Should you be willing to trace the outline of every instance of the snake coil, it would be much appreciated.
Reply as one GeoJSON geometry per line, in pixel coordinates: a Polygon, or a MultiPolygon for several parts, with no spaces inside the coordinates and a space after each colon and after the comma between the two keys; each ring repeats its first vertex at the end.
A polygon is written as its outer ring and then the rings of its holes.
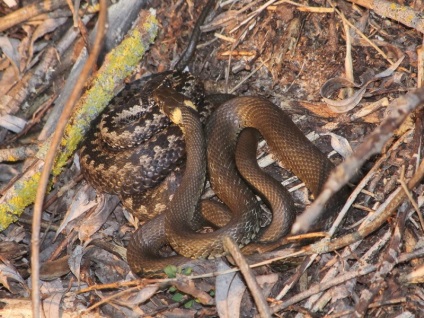
{"type": "MultiPolygon", "coordinates": [[[[170,71],[155,75],[143,85],[140,80],[126,86],[111,102],[112,108],[99,116],[81,150],[80,161],[83,172],[89,182],[99,191],[117,194],[126,208],[142,219],[152,219],[134,233],[127,248],[127,258],[132,271],[142,276],[156,275],[167,264],[179,265],[187,261],[187,257],[215,257],[223,254],[222,237],[229,235],[242,247],[253,241],[260,242],[274,241],[288,232],[294,219],[294,207],[289,195],[278,183],[262,173],[255,160],[256,145],[258,132],[264,137],[276,159],[297,175],[317,197],[334,165],[303,134],[285,113],[271,102],[259,97],[248,97],[214,96],[225,101],[212,115],[207,124],[205,141],[200,122],[204,122],[218,103],[212,101],[212,97],[206,98],[202,83],[189,74],[181,71],[193,55],[200,33],[200,26],[215,4],[215,0],[209,0],[195,26],[189,46],[176,66],[177,71],[170,71]],[[232,214],[213,216],[219,229],[212,233],[200,234],[196,232],[203,218],[196,210],[205,179],[206,160],[211,183],[217,196],[225,203],[232,214]],[[183,161],[187,149],[187,163],[181,186],[177,190],[171,203],[167,206],[163,202],[168,200],[169,194],[166,190],[176,187],[169,182],[158,186],[173,169],[183,161]],[[260,229],[259,218],[261,210],[254,193],[259,193],[273,211],[272,225],[265,229],[260,229]],[[163,259],[160,251],[161,247],[169,243],[179,255],[163,259]],[[151,209],[147,209],[144,200],[152,198],[151,209]],[[170,119],[180,126],[171,124],[170,119]],[[188,99],[193,103],[187,106],[188,99]]],[[[343,189],[328,204],[324,214],[317,222],[315,228],[326,227],[335,215],[347,192],[343,189]]],[[[201,202],[202,209],[215,210],[217,205],[201,202]]]]}
{"type": "MultiPolygon", "coordinates": [[[[185,133],[188,151],[187,166],[182,183],[165,213],[155,218],[136,231],[128,246],[127,258],[133,272],[143,276],[155,275],[168,264],[182,264],[189,258],[211,258],[225,254],[222,242],[223,236],[230,236],[242,247],[261,237],[259,222],[260,208],[254,194],[245,179],[257,189],[271,203],[271,184],[259,178],[257,173],[250,173],[251,166],[237,169],[235,155],[238,137],[254,127],[264,137],[276,158],[299,177],[315,195],[319,194],[333,166],[331,162],[308,140],[285,113],[271,102],[259,97],[236,97],[224,103],[213,113],[207,125],[207,161],[211,184],[216,194],[228,207],[233,213],[227,224],[214,232],[198,234],[194,228],[192,220],[196,217],[196,207],[203,187],[205,166],[202,131],[190,109],[184,106],[184,97],[179,96],[168,89],[161,89],[153,93],[156,99],[164,110],[169,104],[175,107],[179,116],[170,116],[184,120],[178,121],[185,133]],[[159,252],[160,248],[169,243],[180,256],[164,259],[159,252]],[[238,170],[245,174],[244,179],[239,175],[238,170]]],[[[273,222],[277,222],[276,228],[277,233],[273,233],[272,240],[277,239],[288,232],[294,217],[293,207],[288,200],[288,206],[273,212],[273,222]]],[[[342,198],[338,196],[328,207],[326,212],[318,222],[316,228],[325,227],[334,217],[342,198]]],[[[239,165],[243,166],[245,161],[238,158],[239,165]]]]}

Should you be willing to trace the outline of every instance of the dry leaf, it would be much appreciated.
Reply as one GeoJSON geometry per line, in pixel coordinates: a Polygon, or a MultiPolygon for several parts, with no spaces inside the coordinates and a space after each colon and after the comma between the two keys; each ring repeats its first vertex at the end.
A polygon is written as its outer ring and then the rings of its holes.
{"type": "Polygon", "coordinates": [[[99,201],[95,210],[90,213],[89,217],[82,223],[79,229],[79,239],[83,242],[89,239],[93,234],[97,232],[106,221],[110,214],[115,208],[119,202],[119,198],[117,196],[108,194],[104,194],[99,197],[99,201]]]}
{"type": "Polygon", "coordinates": [[[394,72],[404,59],[403,55],[397,62],[385,70],[374,76],[374,77],[363,84],[359,84],[353,83],[347,79],[338,77],[330,79],[321,87],[320,92],[323,99],[331,110],[337,113],[344,113],[349,111],[359,104],[363,97],[369,84],[379,79],[390,76],[394,72]],[[359,88],[353,95],[345,99],[339,100],[333,100],[326,97],[332,95],[341,88],[359,88]]]}
{"type": "Polygon", "coordinates": [[[45,300],[44,298],[42,307],[46,318],[57,317],[61,317],[59,312],[60,308],[60,302],[64,294],[64,290],[62,283],[60,279],[57,279],[49,282],[45,282],[42,284],[40,292],[45,295],[49,295],[45,300]]]}
{"type": "Polygon", "coordinates": [[[34,42],[41,37],[46,34],[53,31],[61,25],[65,23],[66,22],[68,18],[67,17],[63,17],[61,18],[51,19],[47,19],[42,22],[35,30],[31,38],[30,46],[29,47],[28,60],[29,62],[32,58],[34,50],[34,42]]]}
{"type": "Polygon", "coordinates": [[[10,265],[6,265],[5,263],[0,263],[0,283],[12,293],[16,293],[16,292],[10,285],[10,280],[13,280],[23,285],[24,286],[26,285],[25,282],[19,273],[14,267],[10,265]]]}
{"type": "Polygon", "coordinates": [[[149,285],[136,292],[131,294],[127,296],[124,296],[122,300],[126,305],[130,305],[137,306],[142,303],[143,303],[151,298],[159,289],[159,285],[155,284],[153,285],[149,285]]]}
{"type": "Polygon", "coordinates": [[[40,268],[40,279],[43,280],[51,280],[56,279],[69,273],[70,269],[68,264],[69,258],[70,257],[67,255],[59,259],[51,261],[48,261],[42,264],[40,268]]]}
{"type": "Polygon", "coordinates": [[[18,78],[21,72],[20,67],[20,65],[21,57],[18,50],[19,45],[20,41],[16,39],[9,38],[5,36],[0,36],[0,48],[10,61],[12,64],[16,73],[16,75],[18,78]]]}
{"type": "Polygon", "coordinates": [[[327,135],[331,137],[331,145],[336,152],[340,154],[343,158],[346,158],[350,156],[353,152],[348,140],[345,138],[341,136],[334,133],[328,132],[321,135],[327,135]]]}
{"type": "MultiPolygon", "coordinates": [[[[236,318],[240,316],[240,309],[242,297],[246,288],[245,284],[243,282],[240,278],[239,273],[235,272],[236,273],[231,273],[217,276],[216,281],[216,296],[215,298],[217,310],[219,317],[224,318],[236,318]]],[[[230,269],[231,268],[221,260],[218,264],[217,269],[218,272],[223,271],[230,269]]]]}
{"type": "Polygon", "coordinates": [[[86,251],[83,246],[79,245],[75,247],[76,248],[72,251],[72,255],[69,257],[68,264],[71,271],[77,279],[79,282],[80,280],[80,271],[82,258],[86,251]]]}
{"type": "Polygon", "coordinates": [[[91,187],[85,185],[78,190],[75,194],[72,203],[67,212],[56,233],[56,237],[67,226],[69,222],[79,217],[87,211],[97,204],[94,199],[95,195],[94,191],[88,191],[91,187]]]}
{"type": "Polygon", "coordinates": [[[44,314],[46,318],[51,318],[60,317],[60,304],[63,296],[63,292],[55,292],[57,293],[50,294],[47,298],[43,300],[43,306],[42,306],[44,314]]]}
{"type": "Polygon", "coordinates": [[[271,291],[275,284],[277,283],[279,275],[276,273],[272,273],[272,274],[256,276],[256,279],[258,283],[261,288],[261,290],[265,297],[269,297],[271,291]]]}

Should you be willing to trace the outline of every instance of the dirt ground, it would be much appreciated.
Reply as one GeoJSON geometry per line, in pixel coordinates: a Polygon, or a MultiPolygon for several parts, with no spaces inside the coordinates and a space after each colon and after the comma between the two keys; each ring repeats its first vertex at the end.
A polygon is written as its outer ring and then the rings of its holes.
{"type": "MultiPolygon", "coordinates": [[[[422,236],[423,232],[423,111],[419,106],[424,99],[421,87],[423,70],[421,1],[386,0],[280,1],[227,0],[218,2],[209,15],[195,54],[187,68],[203,81],[207,91],[265,97],[286,111],[308,138],[340,168],[328,190],[350,180],[351,198],[347,201],[344,219],[335,225],[331,239],[313,238],[291,247],[286,245],[247,260],[251,263],[267,263],[251,269],[258,285],[249,285],[246,274],[229,270],[236,267],[226,258],[194,262],[190,270],[171,270],[165,279],[136,279],[125,260],[125,248],[138,222],[119,203],[116,197],[95,192],[80,172],[77,152],[73,151],[60,171],[54,172],[44,203],[41,226],[39,295],[45,316],[165,317],[291,317],[420,317],[424,309],[422,236]],[[294,251],[299,254],[289,262],[273,264],[275,258],[285,258],[294,251]]],[[[7,1],[0,2],[0,92],[0,187],[0,317],[31,316],[31,240],[33,205],[49,137],[58,121],[50,119],[67,84],[77,80],[69,75],[86,43],[80,34],[90,35],[97,20],[96,8],[83,1],[79,13],[87,19],[65,49],[61,45],[74,27],[67,1],[46,1],[36,7],[29,1],[18,1],[18,6],[8,6],[7,1]],[[13,15],[23,8],[31,13],[19,22],[13,15]]],[[[207,1],[202,0],[140,1],[142,10],[154,8],[158,24],[158,35],[126,82],[173,68],[186,46],[198,17],[207,1]]],[[[263,142],[257,152],[261,166],[291,191],[299,216],[313,200],[301,181],[272,160],[263,142]]],[[[114,93],[121,83],[114,83],[114,93]]]]}

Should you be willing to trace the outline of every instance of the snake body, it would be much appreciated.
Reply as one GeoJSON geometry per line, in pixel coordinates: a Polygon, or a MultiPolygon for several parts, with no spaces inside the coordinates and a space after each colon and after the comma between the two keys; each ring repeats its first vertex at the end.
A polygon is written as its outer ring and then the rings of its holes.
{"type": "MultiPolygon", "coordinates": [[[[196,209],[204,181],[204,169],[205,163],[202,136],[202,131],[193,119],[186,119],[182,126],[186,136],[188,149],[187,168],[183,180],[165,214],[158,216],[136,231],[128,246],[127,257],[131,270],[141,276],[150,276],[157,273],[168,264],[182,264],[189,258],[211,258],[224,254],[222,240],[223,236],[231,236],[241,247],[253,241],[261,241],[274,240],[287,233],[294,218],[294,212],[290,203],[288,207],[281,206],[281,211],[274,211],[275,229],[263,236],[259,224],[260,207],[248,183],[254,184],[257,191],[265,195],[266,201],[273,202],[270,185],[256,173],[250,171],[254,168],[250,165],[238,169],[243,174],[244,180],[237,171],[235,152],[239,135],[243,139],[247,128],[258,130],[268,143],[275,157],[303,180],[315,196],[319,194],[333,166],[326,156],[313,145],[282,110],[267,100],[259,97],[236,97],[224,103],[213,113],[207,124],[207,153],[208,169],[212,186],[217,195],[229,208],[233,213],[227,224],[214,232],[198,234],[193,227],[192,219],[196,217],[196,209]],[[179,255],[171,258],[163,258],[159,251],[165,244],[170,244],[179,255]]],[[[326,226],[336,213],[339,196],[326,211],[317,224],[317,228],[326,226]]],[[[174,100],[174,104],[183,104],[181,100],[176,103],[177,98],[165,97],[166,100],[174,100]]],[[[243,167],[245,160],[238,158],[239,165],[243,167]]],[[[160,91],[156,95],[160,95],[165,91],[160,91]]],[[[240,140],[242,144],[248,144],[240,140]]]]}
{"type": "MultiPolygon", "coordinates": [[[[187,213],[193,215],[204,186],[206,175],[206,142],[203,133],[203,128],[194,105],[186,106],[185,102],[187,98],[173,90],[161,87],[154,94],[162,110],[171,118],[173,122],[179,125],[184,133],[186,145],[190,150],[187,154],[186,167],[182,181],[166,211],[176,211],[177,213],[182,209],[187,213]]],[[[133,272],[141,276],[152,276],[162,268],[169,264],[180,264],[186,261],[180,256],[169,258],[162,258],[160,254],[160,250],[163,246],[168,244],[165,223],[165,213],[157,216],[136,231],[131,239],[127,248],[127,260],[133,272]]]]}
{"type": "MultiPolygon", "coordinates": [[[[275,241],[288,233],[295,216],[293,204],[287,191],[277,182],[262,172],[255,161],[258,135],[263,135],[276,159],[297,175],[317,197],[334,165],[303,134],[283,111],[267,100],[259,97],[236,97],[225,95],[205,96],[202,83],[188,73],[181,71],[190,59],[200,34],[200,27],[215,1],[209,0],[197,23],[189,46],[176,66],[177,70],[157,74],[142,85],[141,81],[136,81],[127,86],[111,101],[112,109],[108,109],[95,121],[81,150],[80,157],[81,166],[87,180],[99,191],[117,194],[126,208],[142,219],[152,219],[134,233],[127,248],[127,260],[133,272],[141,276],[154,276],[168,264],[181,265],[189,258],[212,258],[224,254],[222,240],[224,236],[231,236],[241,247],[253,242],[265,243],[275,241]],[[227,207],[212,201],[199,202],[206,176],[206,161],[213,190],[227,207]],[[181,163],[187,152],[187,159],[185,171],[179,188],[170,182],[160,184],[173,169],[181,163]],[[272,223],[265,229],[260,227],[261,208],[254,194],[259,194],[273,212],[272,223]],[[219,227],[215,232],[197,233],[208,215],[207,220],[219,227]],[[165,245],[170,245],[180,255],[164,258],[160,249],[165,245]],[[152,204],[150,210],[145,207],[145,199],[149,198],[154,202],[168,202],[171,188],[175,193],[171,204],[152,204]],[[206,138],[203,134],[202,125],[216,106],[221,104],[207,122],[206,138]]],[[[345,194],[342,189],[343,194],[329,203],[325,212],[314,228],[324,228],[330,222],[345,194]]]]}
{"type": "MultiPolygon", "coordinates": [[[[142,219],[153,218],[133,234],[127,249],[127,260],[133,272],[141,276],[153,276],[169,264],[179,265],[191,258],[212,258],[223,254],[222,237],[230,236],[242,247],[253,241],[262,243],[276,240],[288,232],[294,219],[293,204],[287,192],[277,183],[262,173],[255,160],[256,142],[258,132],[264,137],[276,159],[297,175],[317,197],[334,165],[302,133],[286,114],[271,102],[259,97],[233,97],[225,95],[206,98],[202,83],[189,74],[181,71],[191,58],[200,34],[200,26],[216,1],[209,0],[196,25],[189,46],[176,66],[177,71],[169,71],[156,75],[142,86],[140,81],[136,81],[125,87],[110,103],[115,107],[104,112],[96,121],[81,150],[80,161],[85,177],[98,191],[118,194],[125,207],[142,219]],[[198,211],[216,211],[221,205],[214,202],[199,202],[205,178],[206,160],[211,183],[217,196],[223,201],[231,212],[230,216],[225,212],[213,214],[209,220],[220,227],[215,232],[201,234],[196,233],[205,218],[198,211]],[[152,210],[147,210],[143,202],[147,192],[155,191],[151,197],[159,198],[157,193],[163,193],[158,202],[167,201],[169,193],[149,189],[170,189],[176,186],[166,182],[159,186],[171,170],[182,162],[187,151],[186,171],[170,205],[153,205],[152,210]],[[273,212],[272,224],[264,230],[260,226],[261,208],[254,194],[259,193],[273,212]],[[161,254],[161,248],[169,243],[179,255],[166,258],[161,254]],[[225,101],[212,115],[207,124],[206,139],[203,135],[202,125],[220,100],[225,101]],[[170,119],[177,124],[171,124],[170,119]]],[[[336,197],[328,204],[325,212],[316,224],[316,229],[328,226],[345,194],[343,189],[341,195],[336,197]]]]}
{"type": "Polygon", "coordinates": [[[284,112],[266,99],[258,97],[236,97],[221,105],[212,115],[207,124],[208,147],[207,151],[209,176],[211,184],[216,194],[229,208],[234,213],[229,223],[224,227],[212,233],[198,234],[191,230],[189,222],[192,216],[188,207],[181,208],[176,212],[167,213],[165,219],[168,239],[171,246],[181,255],[194,258],[203,257],[211,257],[225,253],[221,239],[226,235],[230,236],[241,246],[248,244],[255,238],[260,229],[259,223],[260,209],[253,193],[248,184],[242,179],[237,171],[234,155],[238,138],[241,131],[248,127],[254,128],[259,131],[266,141],[275,157],[300,178],[315,195],[319,194],[333,166],[326,156],[311,143],[284,112]]]}
{"type": "Polygon", "coordinates": [[[152,94],[159,86],[171,88],[183,94],[199,107],[198,111],[202,121],[210,114],[213,105],[204,102],[204,91],[202,83],[187,72],[169,71],[157,74],[143,85],[138,80],[126,86],[110,103],[113,107],[104,111],[93,124],[93,128],[89,133],[81,149],[80,158],[82,169],[87,179],[98,191],[117,194],[128,209],[132,211],[141,219],[150,219],[153,211],[147,211],[141,204],[145,191],[154,187],[164,180],[171,170],[178,166],[185,155],[185,145],[183,136],[180,129],[176,125],[172,125],[167,116],[160,111],[158,107],[152,100],[152,94]]]}

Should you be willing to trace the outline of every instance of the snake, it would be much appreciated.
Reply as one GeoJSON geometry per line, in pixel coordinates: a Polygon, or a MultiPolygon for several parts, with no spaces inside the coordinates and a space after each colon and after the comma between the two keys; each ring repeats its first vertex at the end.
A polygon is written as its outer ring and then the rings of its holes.
{"type": "Polygon", "coordinates": [[[162,212],[163,208],[159,207],[153,212],[141,203],[144,198],[156,194],[148,191],[164,180],[168,176],[169,172],[179,165],[185,155],[185,147],[183,135],[178,127],[170,124],[168,117],[159,110],[152,100],[152,92],[160,86],[171,88],[183,94],[199,106],[198,110],[201,120],[207,117],[213,109],[213,104],[203,103],[204,95],[204,89],[202,84],[188,72],[172,71],[167,71],[155,75],[144,84],[139,80],[128,85],[115,96],[109,104],[113,106],[107,109],[94,121],[80,150],[80,161],[83,172],[88,182],[99,192],[117,194],[127,209],[131,211],[141,220],[150,219],[155,214],[162,212]]]}
{"type": "MultiPolygon", "coordinates": [[[[134,233],[127,247],[127,259],[132,271],[139,276],[155,276],[168,264],[182,265],[190,258],[213,258],[226,254],[221,239],[225,236],[230,236],[242,247],[254,242],[265,243],[274,241],[287,234],[295,217],[293,204],[288,193],[274,180],[263,174],[257,165],[255,153],[258,134],[263,136],[277,160],[299,177],[316,197],[320,193],[333,165],[303,134],[285,113],[274,104],[261,97],[237,97],[226,95],[206,95],[202,83],[190,74],[181,70],[195,49],[190,47],[177,66],[177,70],[156,74],[148,82],[136,81],[126,86],[111,102],[112,110],[105,110],[94,123],[81,149],[80,156],[81,167],[86,178],[99,192],[117,193],[126,208],[142,220],[151,219],[134,233]],[[199,202],[207,169],[214,192],[226,206],[213,201],[199,202]],[[256,192],[261,196],[274,213],[271,225],[264,229],[260,225],[261,208],[255,196],[256,192]],[[184,173],[179,187],[166,182],[169,172],[182,163],[187,155],[184,173]],[[198,233],[199,228],[207,221],[219,228],[210,233],[198,233]],[[170,245],[179,255],[164,258],[161,250],[164,245],[170,245]],[[151,206],[146,207],[143,202],[150,197],[156,198],[151,206]],[[157,190],[174,190],[173,199],[168,204],[170,192],[157,190]],[[202,123],[206,123],[206,136],[203,137],[202,123]]],[[[326,227],[335,215],[343,196],[336,196],[327,206],[325,212],[315,225],[317,229],[326,227]]],[[[194,32],[195,38],[199,36],[199,32],[194,32]]]]}
{"type": "MultiPolygon", "coordinates": [[[[314,145],[307,139],[286,113],[274,104],[262,97],[237,97],[231,98],[218,107],[208,120],[206,127],[206,138],[202,136],[202,127],[195,114],[194,107],[187,107],[185,98],[169,89],[159,89],[152,94],[162,110],[170,116],[180,127],[186,139],[187,155],[186,169],[180,186],[177,190],[165,213],[157,216],[135,232],[127,248],[127,259],[132,271],[140,276],[159,276],[162,269],[168,264],[182,265],[190,258],[214,258],[225,254],[223,240],[224,236],[231,236],[241,248],[252,242],[267,242],[275,240],[288,233],[295,216],[294,210],[288,193],[271,190],[281,185],[272,186],[267,178],[260,175],[256,160],[256,141],[259,133],[266,140],[275,158],[299,177],[315,196],[320,193],[333,167],[331,161],[314,145]],[[216,194],[233,214],[216,231],[208,233],[198,233],[193,220],[199,218],[199,200],[205,180],[206,161],[211,184],[216,194]],[[261,209],[255,197],[255,192],[264,196],[266,201],[275,209],[271,229],[261,230],[260,219],[261,209]],[[164,258],[160,249],[165,245],[170,245],[179,255],[164,258]],[[246,160],[246,156],[254,157],[254,160],[246,160]]],[[[316,221],[315,228],[325,228],[333,219],[344,195],[335,197],[319,220],[316,221]]]]}
{"type": "MultiPolygon", "coordinates": [[[[109,103],[110,107],[105,109],[92,124],[80,151],[80,159],[81,167],[87,181],[98,191],[118,195],[125,207],[141,220],[145,220],[164,211],[165,205],[161,203],[169,200],[169,196],[174,192],[181,174],[168,174],[177,169],[185,155],[185,143],[180,130],[175,125],[171,125],[169,120],[151,99],[152,92],[160,86],[170,87],[183,94],[197,105],[201,121],[205,120],[213,110],[217,102],[204,102],[205,94],[203,84],[188,72],[183,72],[194,54],[201,32],[201,26],[214,7],[216,0],[208,0],[195,24],[187,46],[175,65],[175,69],[159,73],[127,84],[109,103]]],[[[218,102],[221,97],[215,98],[218,102]]]]}

